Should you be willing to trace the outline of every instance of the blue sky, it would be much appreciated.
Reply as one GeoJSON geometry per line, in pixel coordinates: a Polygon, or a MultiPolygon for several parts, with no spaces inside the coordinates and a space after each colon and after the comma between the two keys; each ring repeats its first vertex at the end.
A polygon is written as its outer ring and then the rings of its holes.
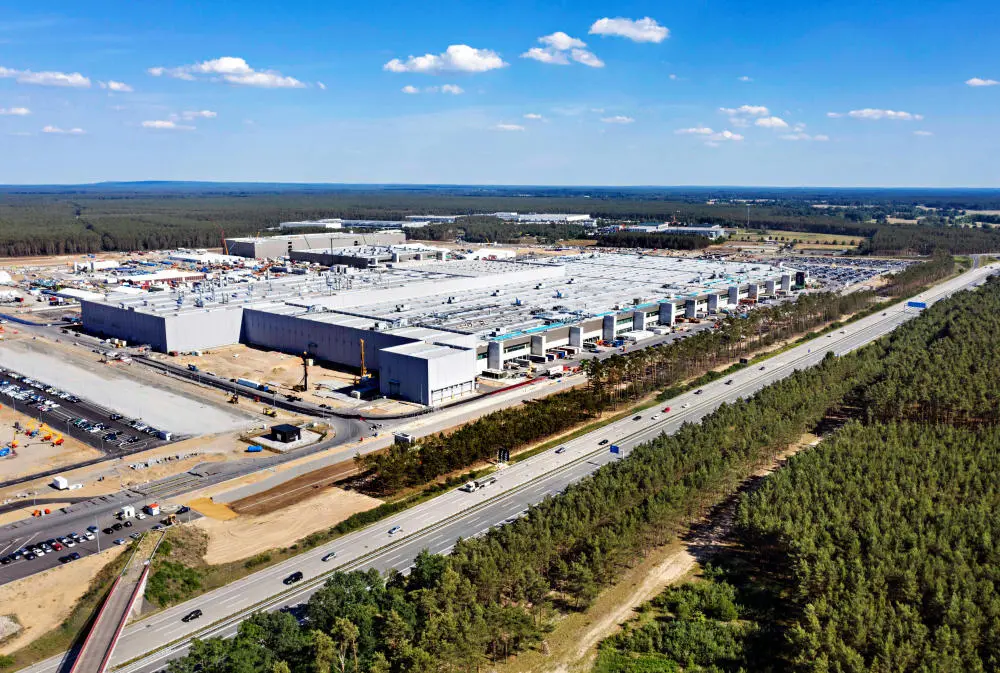
{"type": "Polygon", "coordinates": [[[415,3],[267,2],[10,2],[0,16],[0,183],[74,183],[110,180],[179,180],[622,185],[1000,186],[1000,64],[994,30],[1000,23],[1000,3],[977,0],[961,2],[742,2],[687,0],[672,2],[453,2],[415,3]]]}

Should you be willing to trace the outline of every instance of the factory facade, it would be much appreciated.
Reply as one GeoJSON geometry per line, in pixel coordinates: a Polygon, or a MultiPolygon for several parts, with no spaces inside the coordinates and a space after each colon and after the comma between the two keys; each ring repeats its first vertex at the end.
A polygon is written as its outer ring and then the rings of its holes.
{"type": "Polygon", "coordinates": [[[327,272],[275,278],[206,281],[190,292],[179,289],[142,296],[111,295],[101,300],[82,300],[82,322],[88,331],[151,346],[162,352],[199,350],[239,343],[310,357],[356,368],[364,364],[377,375],[381,394],[432,406],[472,392],[479,373],[501,371],[527,359],[544,362],[553,349],[615,339],[671,327],[679,316],[692,317],[722,312],[742,302],[790,291],[792,271],[778,267],[627,254],[584,254],[530,262],[483,259],[450,260],[429,256],[407,262],[379,264],[378,268],[346,266],[327,272]]]}

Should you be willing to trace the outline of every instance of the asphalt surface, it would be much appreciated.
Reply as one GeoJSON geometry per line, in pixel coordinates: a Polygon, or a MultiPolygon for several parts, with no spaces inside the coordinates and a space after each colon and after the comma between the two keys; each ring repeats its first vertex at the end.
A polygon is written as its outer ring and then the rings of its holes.
{"type": "MultiPolygon", "coordinates": [[[[184,655],[191,637],[232,636],[243,619],[258,610],[274,610],[306,600],[324,582],[324,575],[334,570],[410,568],[414,557],[424,548],[436,553],[448,553],[457,538],[473,537],[522,515],[532,505],[559,492],[610,461],[621,459],[608,451],[610,443],[622,447],[624,457],[634,447],[664,433],[674,433],[684,422],[696,422],[724,403],[749,396],[770,383],[818,362],[830,351],[840,356],[888,333],[918,313],[900,304],[846,326],[844,330],[811,340],[762,363],[733,374],[731,384],[722,379],[666,402],[672,412],[646,410],[640,420],[624,419],[566,443],[561,453],[551,450],[498,472],[496,483],[475,493],[452,491],[337,540],[132,624],[125,631],[113,658],[112,665],[135,660],[118,671],[144,673],[161,670],[170,659],[184,655]],[[185,624],[180,618],[197,607],[205,613],[201,619],[185,624]],[[304,574],[303,580],[288,588],[281,581],[297,570],[304,574]],[[323,556],[336,551],[336,559],[323,563],[323,556]],[[397,526],[401,529],[393,536],[388,531],[397,526]]],[[[917,299],[930,303],[983,280],[995,267],[973,270],[921,294],[917,299]]],[[[26,669],[32,673],[49,673],[60,670],[66,655],[60,655],[26,669]]]]}

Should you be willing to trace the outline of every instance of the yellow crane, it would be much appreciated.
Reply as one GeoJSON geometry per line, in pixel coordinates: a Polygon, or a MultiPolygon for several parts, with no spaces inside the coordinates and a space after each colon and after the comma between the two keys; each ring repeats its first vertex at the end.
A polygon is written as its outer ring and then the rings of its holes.
{"type": "Polygon", "coordinates": [[[360,347],[361,380],[368,379],[368,374],[366,369],[365,360],[365,343],[364,339],[359,339],[360,347]]]}

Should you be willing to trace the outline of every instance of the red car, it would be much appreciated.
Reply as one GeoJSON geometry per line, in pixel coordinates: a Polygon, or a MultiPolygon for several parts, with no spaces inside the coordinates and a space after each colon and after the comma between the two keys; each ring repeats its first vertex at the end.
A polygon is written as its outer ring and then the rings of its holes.
{"type": "Polygon", "coordinates": [[[671,407],[668,406],[668,407],[663,408],[663,412],[666,413],[671,411],[671,407]]]}

